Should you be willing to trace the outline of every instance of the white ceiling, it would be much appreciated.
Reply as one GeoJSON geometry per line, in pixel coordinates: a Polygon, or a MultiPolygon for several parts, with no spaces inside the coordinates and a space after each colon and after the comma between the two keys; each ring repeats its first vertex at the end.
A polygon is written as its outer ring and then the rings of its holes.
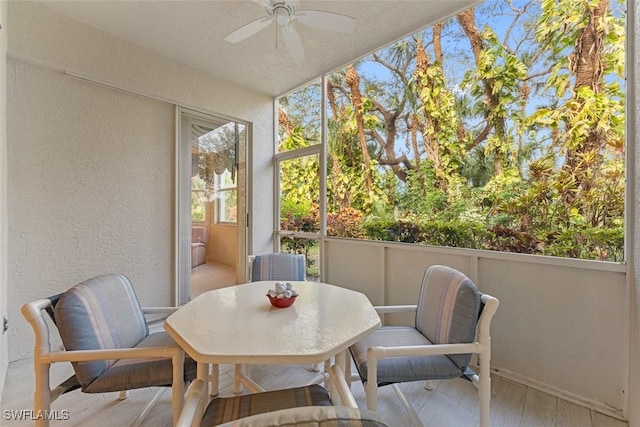
{"type": "Polygon", "coordinates": [[[274,96],[280,95],[322,74],[352,61],[469,7],[478,2],[471,0],[343,0],[339,1],[317,0],[301,0],[300,8],[336,12],[357,18],[356,32],[352,34],[337,34],[295,24],[304,45],[306,60],[302,63],[294,63],[290,58],[278,32],[278,45],[276,49],[276,29],[274,23],[259,33],[237,44],[224,41],[225,36],[248,22],[266,16],[265,8],[250,0],[168,1],[164,0],[110,1],[89,0],[56,1],[49,0],[42,2],[52,10],[100,29],[167,57],[210,73],[222,79],[274,96]]]}

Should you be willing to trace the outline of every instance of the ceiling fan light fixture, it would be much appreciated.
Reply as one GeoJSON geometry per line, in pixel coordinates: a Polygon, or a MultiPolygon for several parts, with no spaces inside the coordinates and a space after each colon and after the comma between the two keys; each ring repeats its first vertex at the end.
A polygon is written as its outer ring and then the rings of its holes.
{"type": "Polygon", "coordinates": [[[279,26],[283,26],[287,25],[291,17],[291,13],[290,13],[289,9],[284,6],[276,6],[274,10],[274,14],[276,22],[279,26]]]}

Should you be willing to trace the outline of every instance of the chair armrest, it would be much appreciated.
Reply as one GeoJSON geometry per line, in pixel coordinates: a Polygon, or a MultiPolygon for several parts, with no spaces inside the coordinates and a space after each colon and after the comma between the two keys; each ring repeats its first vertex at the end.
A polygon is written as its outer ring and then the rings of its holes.
{"type": "Polygon", "coordinates": [[[143,314],[147,315],[151,314],[152,315],[158,314],[159,315],[167,315],[167,316],[173,313],[179,309],[181,307],[142,307],[142,310],[143,314]]]}
{"type": "Polygon", "coordinates": [[[156,332],[162,330],[162,327],[167,317],[177,311],[179,307],[143,307],[142,310],[146,322],[150,329],[150,332],[156,332]]]}
{"type": "Polygon", "coordinates": [[[481,298],[484,307],[478,322],[478,341],[484,345],[490,345],[490,326],[492,319],[496,312],[499,305],[499,300],[496,298],[487,294],[483,294],[481,298]]]}
{"type": "Polygon", "coordinates": [[[173,346],[153,347],[114,349],[78,350],[72,351],[50,352],[44,354],[39,358],[51,362],[73,362],[90,361],[109,360],[126,359],[149,358],[171,358],[184,352],[179,346],[173,346]]]}
{"type": "Polygon", "coordinates": [[[444,355],[455,354],[478,353],[482,353],[483,348],[478,342],[471,343],[447,344],[408,346],[403,346],[385,347],[377,346],[369,348],[366,360],[370,360],[371,357],[378,359],[389,357],[406,356],[444,355]]]}
{"type": "Polygon", "coordinates": [[[417,311],[417,305],[399,305],[395,306],[374,306],[374,308],[378,314],[400,313],[413,312],[417,311]]]}
{"type": "Polygon", "coordinates": [[[203,379],[197,379],[192,382],[187,391],[185,401],[175,427],[191,427],[194,420],[197,417],[196,423],[193,425],[199,425],[203,414],[197,414],[200,402],[203,400],[206,388],[203,379]]]}

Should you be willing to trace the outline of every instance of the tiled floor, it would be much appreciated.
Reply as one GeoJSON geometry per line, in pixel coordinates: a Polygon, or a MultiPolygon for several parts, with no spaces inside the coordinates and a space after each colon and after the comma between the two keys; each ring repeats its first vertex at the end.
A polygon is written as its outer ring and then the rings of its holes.
{"type": "MultiPolygon", "coordinates": [[[[525,386],[515,383],[494,375],[492,385],[491,425],[510,427],[522,426],[585,427],[626,427],[626,423],[525,386]]],[[[426,426],[435,427],[467,427],[478,425],[477,393],[473,385],[463,380],[439,382],[433,390],[427,391],[420,382],[404,384],[400,386],[426,426]]],[[[52,410],[58,410],[58,415],[68,420],[52,421],[51,426],[75,426],[108,427],[129,425],[152,397],[155,389],[132,390],[130,397],[124,401],[118,401],[116,393],[90,395],[75,391],[61,397],[52,405],[52,410]]],[[[9,427],[33,426],[33,421],[11,419],[22,410],[30,410],[32,404],[33,382],[32,363],[30,359],[11,362],[0,408],[1,415],[0,426],[9,427]]],[[[308,366],[254,366],[251,371],[253,378],[267,389],[275,389],[304,384],[311,380],[315,375],[308,366]]],[[[391,426],[405,427],[410,425],[409,420],[391,387],[382,387],[379,399],[380,412],[391,426]]],[[[168,389],[146,417],[143,425],[156,427],[171,426],[172,416],[170,394],[168,389]]],[[[232,395],[232,369],[231,365],[222,365],[221,370],[220,390],[222,395],[232,395]]],[[[56,364],[51,376],[56,380],[64,379],[71,373],[70,364],[56,364]]],[[[364,393],[360,382],[353,383],[353,391],[359,406],[365,407],[364,393]]],[[[28,412],[21,413],[28,416],[28,412]]]]}
{"type": "Polygon", "coordinates": [[[191,286],[191,298],[194,298],[204,292],[210,290],[237,284],[235,267],[219,263],[208,262],[192,269],[191,286]]]}

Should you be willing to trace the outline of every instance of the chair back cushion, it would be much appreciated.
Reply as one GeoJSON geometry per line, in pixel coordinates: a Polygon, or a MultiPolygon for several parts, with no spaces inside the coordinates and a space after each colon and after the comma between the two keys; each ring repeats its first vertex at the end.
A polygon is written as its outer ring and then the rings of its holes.
{"type": "Polygon", "coordinates": [[[277,390],[223,398],[215,398],[209,403],[202,421],[202,426],[216,426],[239,419],[269,412],[297,407],[320,406],[332,406],[328,391],[322,386],[315,384],[307,386],[277,390]]]}
{"type": "MultiPolygon", "coordinates": [[[[140,305],[129,280],[122,274],[108,274],[96,277],[77,284],[61,295],[55,308],[55,318],[65,349],[74,350],[116,349],[133,347],[148,335],[149,331],[140,305]]],[[[112,361],[78,362],[73,363],[77,379],[83,387],[90,383],[112,365],[116,362],[112,361]]]]}
{"type": "Polygon", "coordinates": [[[192,226],[191,241],[192,244],[201,243],[207,245],[208,235],[209,231],[207,227],[203,226],[192,226]]]}
{"type": "MultiPolygon", "coordinates": [[[[465,275],[459,271],[446,266],[434,265],[425,272],[421,286],[416,315],[416,327],[432,344],[453,344],[474,342],[481,301],[478,290],[473,282],[465,275]]],[[[461,354],[448,356],[459,368],[464,370],[470,362],[471,354],[461,354]]]]}
{"type": "Polygon", "coordinates": [[[271,253],[273,254],[256,255],[253,261],[251,269],[252,275],[251,281],[270,280],[282,280],[301,281],[305,280],[305,256],[301,254],[279,253],[271,253]]]}

